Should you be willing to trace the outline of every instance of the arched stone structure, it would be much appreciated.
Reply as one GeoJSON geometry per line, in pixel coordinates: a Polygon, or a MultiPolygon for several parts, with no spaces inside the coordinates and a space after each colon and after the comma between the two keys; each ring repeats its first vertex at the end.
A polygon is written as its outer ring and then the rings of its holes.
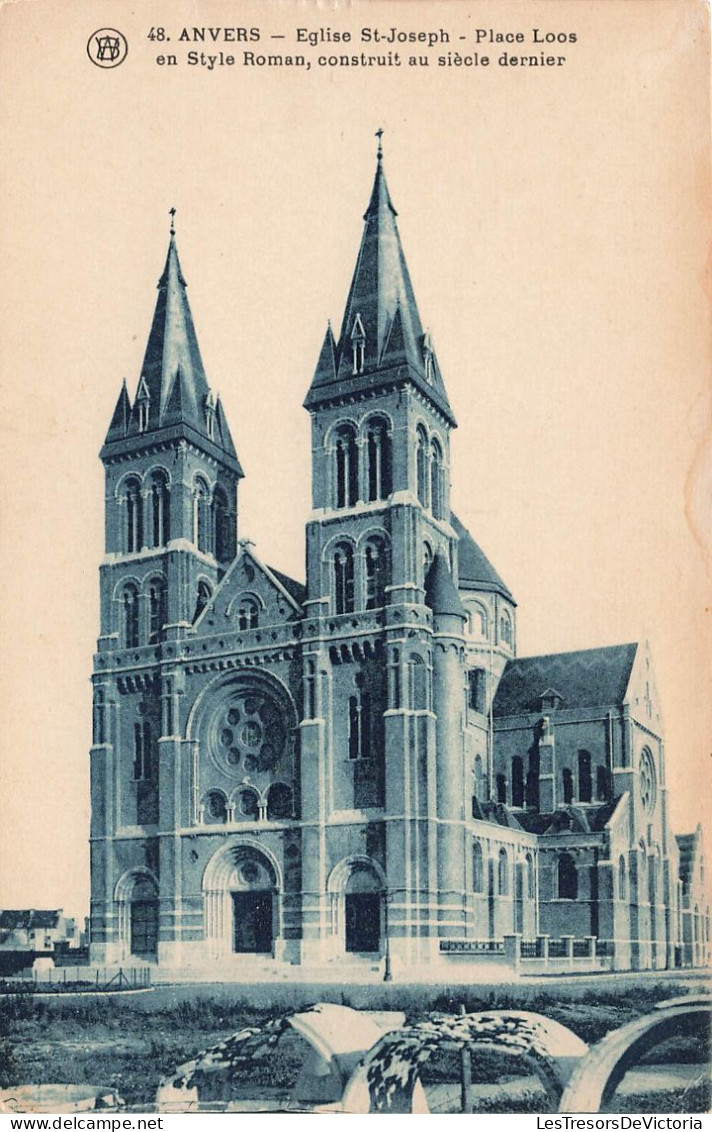
{"type": "Polygon", "coordinates": [[[579,1062],[588,1049],[584,1042],[564,1026],[542,1015],[530,1012],[488,1011],[462,1015],[432,1015],[426,1020],[388,1033],[372,1048],[354,1074],[344,1094],[343,1110],[347,1112],[396,1113],[428,1112],[427,1102],[419,1080],[419,1069],[433,1054],[442,1050],[456,1050],[481,1048],[521,1057],[539,1077],[545,1089],[552,1111],[556,1111],[563,1088],[573,1066],[579,1062]]]}
{"type": "Polygon", "coordinates": [[[610,1099],[627,1071],[636,1064],[649,1049],[669,1037],[686,1034],[691,1022],[710,1022],[712,1015],[712,998],[692,996],[660,1003],[655,1011],[607,1034],[604,1039],[591,1049],[576,1067],[562,1096],[559,1111],[568,1113],[583,1112],[598,1112],[610,1099]]]}
{"type": "MultiPolygon", "coordinates": [[[[292,1103],[300,1111],[323,1104],[338,1108],[353,1072],[366,1051],[376,1044],[390,1024],[401,1025],[405,1017],[400,1013],[380,1022],[358,1010],[330,1003],[320,1003],[308,1010],[286,1014],[256,1026],[249,1026],[179,1067],[160,1082],[156,1097],[157,1111],[164,1113],[194,1111],[210,1107],[210,1099],[219,1089],[221,1100],[229,1103],[231,1084],[252,1078],[255,1066],[268,1061],[273,1055],[274,1046],[290,1028],[303,1037],[310,1047],[310,1055],[305,1059],[291,1097],[275,1098],[277,1111],[287,1111],[292,1103]]],[[[263,1096],[262,1104],[269,1099],[263,1096]]]]}

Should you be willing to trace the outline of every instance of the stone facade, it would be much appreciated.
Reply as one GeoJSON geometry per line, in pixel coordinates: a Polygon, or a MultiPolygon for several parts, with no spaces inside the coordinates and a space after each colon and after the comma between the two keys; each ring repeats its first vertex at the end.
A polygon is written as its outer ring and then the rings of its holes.
{"type": "Polygon", "coordinates": [[[106,555],[101,567],[101,628],[94,668],[94,740],[92,750],[92,959],[99,963],[154,960],[167,969],[248,971],[253,965],[373,965],[378,958],[413,972],[457,952],[473,959],[536,940],[538,957],[572,935],[617,967],[670,966],[679,942],[677,851],[668,826],[662,728],[647,648],[635,645],[521,660],[516,657],[516,604],[510,591],[450,508],[450,433],[455,423],[433,345],[420,320],[379,155],[359,255],[338,340],[329,327],[305,404],[312,421],[312,509],[306,527],[306,586],[265,564],[247,540],[238,541],[237,498],[242,471],[224,414],[205,377],[173,232],[136,396],[122,389],[101,455],[106,471],[106,555]]]}

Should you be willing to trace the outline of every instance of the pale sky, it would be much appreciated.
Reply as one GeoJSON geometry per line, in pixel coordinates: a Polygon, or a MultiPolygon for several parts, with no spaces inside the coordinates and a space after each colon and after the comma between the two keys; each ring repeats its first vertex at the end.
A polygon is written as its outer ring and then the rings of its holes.
{"type": "Polygon", "coordinates": [[[91,661],[98,629],[98,566],[103,552],[103,472],[97,458],[124,375],[134,394],[167,245],[170,206],[176,205],[179,250],[208,380],[220,392],[246,478],[240,488],[240,537],[251,537],[261,558],[303,580],[304,526],[309,506],[309,420],[302,406],[328,319],[340,323],[375,168],[375,129],[384,127],[385,169],[423,323],[430,328],[458,426],[452,445],[453,505],[517,598],[519,652],[525,655],[650,638],[663,708],[673,827],[682,832],[701,820],[710,785],[709,575],[685,509],[703,537],[711,486],[701,452],[709,427],[709,323],[705,253],[710,199],[706,5],[688,0],[416,3],[155,3],[147,17],[123,0],[65,5],[37,1],[0,10],[0,137],[4,157],[0,243],[3,326],[1,366],[4,703],[0,813],[0,907],[59,906],[78,914],[87,909],[91,661]],[[182,26],[224,27],[228,17],[262,30],[255,52],[296,52],[295,28],[448,30],[450,46],[416,48],[431,64],[416,68],[319,67],[320,48],[303,47],[312,69],[243,66],[243,44],[179,44],[182,26]],[[499,67],[500,48],[474,45],[476,27],[525,31],[528,55],[532,27],[577,34],[577,42],[556,46],[566,65],[539,69],[499,67]],[[129,58],[112,71],[92,66],[85,45],[100,21],[127,35],[129,58]],[[182,62],[189,48],[234,53],[239,65],[209,70],[182,62]],[[490,52],[490,67],[440,68],[436,58],[449,50],[490,52]],[[182,63],[167,69],[153,62],[161,46],[146,35],[161,20],[182,63]]]}

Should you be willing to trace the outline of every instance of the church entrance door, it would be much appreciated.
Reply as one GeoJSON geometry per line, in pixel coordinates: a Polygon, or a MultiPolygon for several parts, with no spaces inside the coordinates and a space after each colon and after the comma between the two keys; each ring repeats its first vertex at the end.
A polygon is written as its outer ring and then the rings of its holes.
{"type": "Polygon", "coordinates": [[[380,939],[380,926],[381,894],[377,892],[360,892],[345,894],[345,951],[350,952],[373,953],[379,951],[380,939]]]}
{"type": "Polygon", "coordinates": [[[141,958],[155,959],[157,954],[158,918],[158,906],[155,900],[140,900],[131,902],[130,921],[130,951],[133,956],[141,958]]]}
{"type": "Polygon", "coordinates": [[[234,922],[233,948],[236,953],[271,953],[273,945],[273,894],[268,891],[243,891],[232,893],[234,922]]]}

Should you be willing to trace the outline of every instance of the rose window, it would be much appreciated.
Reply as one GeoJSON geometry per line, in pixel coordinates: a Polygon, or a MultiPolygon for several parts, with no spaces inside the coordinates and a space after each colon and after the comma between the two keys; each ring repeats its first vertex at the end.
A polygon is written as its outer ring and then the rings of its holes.
{"type": "Polygon", "coordinates": [[[287,734],[282,712],[276,702],[266,693],[259,691],[249,691],[235,695],[227,708],[222,709],[215,721],[213,732],[213,745],[220,764],[233,773],[270,772],[275,769],[286,748],[287,734]]]}
{"type": "Polygon", "coordinates": [[[641,799],[645,811],[649,813],[654,809],[656,798],[656,774],[654,761],[651,752],[646,748],[642,753],[640,761],[639,772],[639,784],[641,799]]]}

